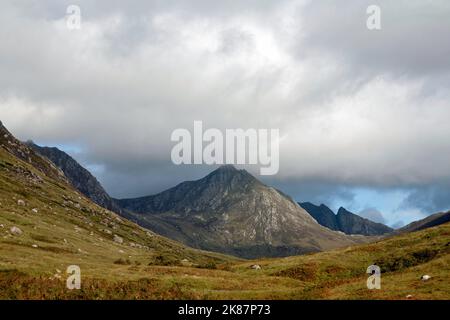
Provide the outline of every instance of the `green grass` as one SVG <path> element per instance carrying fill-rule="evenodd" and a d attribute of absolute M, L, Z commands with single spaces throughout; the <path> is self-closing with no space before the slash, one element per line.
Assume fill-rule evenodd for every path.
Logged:
<path fill-rule="evenodd" d="M 444 225 L 414 233 L 401 235 L 373 243 L 326 252 L 294 257 L 248 261 L 219 254 L 192 249 L 143 229 L 94 204 L 62 181 L 49 178 L 30 165 L 16 158 L 0 147 L 0 226 L 0 270 L 0 299 L 404 299 L 409 294 L 415 299 L 450 299 L 450 224 Z M 382 268 L 382 290 L 370 290 L 366 288 L 366 268 L 375 262 Z M 82 290 L 66 290 L 66 267 L 75 264 L 81 267 Z M 12 235 L 9 231 L 12 226 L 17 226 L 23 231 L 23 235 Z M 425 273 L 433 277 L 425 283 L 419 279 Z M 124 239 L 122 244 L 113 241 L 114 233 Z M 40 175 L 42 182 L 32 181 L 29 176 Z M 254 264 L 262 265 L 262 270 L 254 270 L 249 267 Z M 18 199 L 25 200 L 26 206 L 18 206 Z M 33 213 L 32 208 L 37 208 L 39 213 Z"/>

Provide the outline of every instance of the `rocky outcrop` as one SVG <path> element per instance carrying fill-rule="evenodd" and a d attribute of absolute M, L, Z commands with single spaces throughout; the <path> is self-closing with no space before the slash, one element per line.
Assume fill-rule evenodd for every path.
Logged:
<path fill-rule="evenodd" d="M 43 174 L 51 178 L 61 181 L 66 182 L 66 178 L 63 172 L 59 169 L 50 161 L 46 158 L 38 154 L 28 145 L 18 140 L 4 127 L 2 122 L 0 120 L 0 147 L 4 148 L 6 151 L 20 159 L 30 164 Z M 19 172 L 23 175 L 27 175 L 30 180 L 38 181 L 42 179 L 41 177 L 29 172 L 25 172 L 22 168 L 18 168 L 23 172 Z"/>

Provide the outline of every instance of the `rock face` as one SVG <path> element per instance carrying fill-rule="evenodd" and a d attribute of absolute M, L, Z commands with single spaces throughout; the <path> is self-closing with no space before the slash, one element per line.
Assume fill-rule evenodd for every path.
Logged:
<path fill-rule="evenodd" d="M 393 229 L 383 224 L 374 222 L 352 213 L 341 207 L 336 215 L 331 209 L 324 205 L 317 206 L 308 202 L 300 203 L 300 206 L 306 210 L 318 223 L 332 230 L 340 231 L 349 234 L 356 234 L 370 236 L 382 235 L 393 231 Z"/>
<path fill-rule="evenodd" d="M 392 232 L 393 229 L 383 224 L 374 222 L 364 218 L 352 213 L 341 207 L 336 215 L 338 224 L 340 227 L 341 231 L 347 234 L 375 235 L 381 235 Z"/>
<path fill-rule="evenodd" d="M 156 232 L 194 247 L 207 250 L 222 252 L 248 258 L 267 256 L 284 256 L 318 251 L 353 244 L 362 238 L 346 236 L 322 227 L 303 209 L 291 199 L 273 188 L 266 186 L 244 170 L 238 170 L 232 166 L 223 166 L 200 180 L 181 183 L 175 187 L 156 195 L 133 199 L 115 200 L 124 210 L 125 216 Z"/>
<path fill-rule="evenodd" d="M 45 175 L 49 177 L 60 181 L 67 182 L 67 180 L 63 172 L 59 169 L 50 161 L 46 158 L 34 152 L 30 146 L 16 139 L 3 125 L 0 120 L 0 147 L 4 148 L 6 151 L 20 159 L 30 164 L 38 170 Z M 22 172 L 22 174 L 27 174 L 30 176 L 28 178 L 38 182 L 42 181 L 40 176 L 34 176 L 30 173 Z"/>
<path fill-rule="evenodd" d="M 64 152 L 54 147 L 42 147 L 28 141 L 28 145 L 32 147 L 36 152 L 52 161 L 62 171 L 69 181 L 76 189 L 96 203 L 101 206 L 112 211 L 119 212 L 120 208 L 117 206 L 97 180 L 88 170 L 83 167 L 73 158 Z"/>
<path fill-rule="evenodd" d="M 317 206 L 309 202 L 299 203 L 299 205 L 303 208 L 320 224 L 332 230 L 338 231 L 342 231 L 339 226 L 337 220 L 335 213 L 329 208 L 323 204 Z"/>

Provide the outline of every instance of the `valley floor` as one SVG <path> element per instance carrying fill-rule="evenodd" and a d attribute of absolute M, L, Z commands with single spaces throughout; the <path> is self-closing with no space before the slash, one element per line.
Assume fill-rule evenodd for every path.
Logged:
<path fill-rule="evenodd" d="M 99 253 L 86 254 L 80 253 L 70 254 L 25 246 L 10 242 L 0 241 L 0 298 L 5 299 L 408 299 L 450 299 L 450 223 L 438 227 L 381 241 L 377 243 L 310 255 L 284 258 L 253 261 L 230 261 L 223 263 L 200 266 L 148 266 L 148 255 L 137 254 L 128 256 L 130 261 L 119 264 L 114 257 L 106 257 Z M 65 266 L 78 263 L 82 272 L 82 290 L 66 290 Z M 368 290 L 366 286 L 366 268 L 374 263 L 382 267 L 381 290 Z M 425 282 L 420 279 L 423 274 L 431 275 L 431 279 Z M 256 271 L 250 267 L 258 263 L 262 268 Z"/>

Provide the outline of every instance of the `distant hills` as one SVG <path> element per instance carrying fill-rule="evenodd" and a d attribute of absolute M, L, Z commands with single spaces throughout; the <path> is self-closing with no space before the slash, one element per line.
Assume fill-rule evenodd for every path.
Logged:
<path fill-rule="evenodd" d="M 383 224 L 374 222 L 368 219 L 366 219 L 348 211 L 345 208 L 341 207 L 336 214 L 324 204 L 317 206 L 309 202 L 302 203 L 299 203 L 301 207 L 305 209 L 318 223 L 332 230 L 344 232 L 346 234 L 357 234 L 369 236 L 375 236 L 390 233 L 394 230 L 393 229 Z"/>
<path fill-rule="evenodd" d="M 415 221 L 395 231 L 400 233 L 411 232 L 419 231 L 425 229 L 443 224 L 449 222 L 450 222 L 450 211 L 448 212 L 443 212 L 434 214 L 423 219 L 418 221 Z"/>

